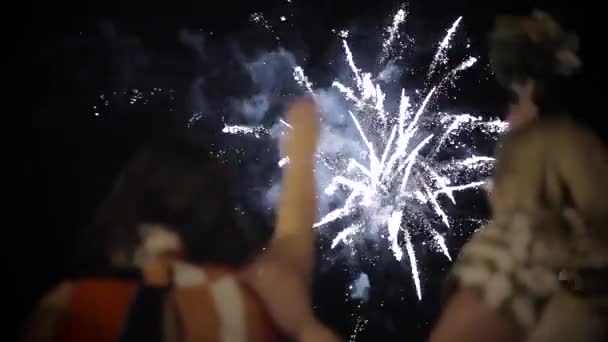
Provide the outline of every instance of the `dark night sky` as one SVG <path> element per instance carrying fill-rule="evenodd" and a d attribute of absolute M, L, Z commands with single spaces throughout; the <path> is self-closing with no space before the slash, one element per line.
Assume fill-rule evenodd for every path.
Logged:
<path fill-rule="evenodd" d="M 244 86 L 235 85 L 239 78 L 231 63 L 235 63 L 229 56 L 237 46 L 245 53 L 277 46 L 271 35 L 253 29 L 247 18 L 253 12 L 263 12 L 268 18 L 286 14 L 286 1 L 246 1 L 224 0 L 219 2 L 199 1 L 181 4 L 134 1 L 117 4 L 102 2 L 76 5 L 55 3 L 41 5 L 33 18 L 35 23 L 34 35 L 38 38 L 34 54 L 32 141 L 26 162 L 29 207 L 34 209 L 33 222 L 23 230 L 28 246 L 37 252 L 29 262 L 31 288 L 21 291 L 19 318 L 23 317 L 37 298 L 54 283 L 69 273 L 74 241 L 80 227 L 88 221 L 96 205 L 108 190 L 113 178 L 123 162 L 140 142 L 184 122 L 175 119 L 191 110 L 190 86 L 198 75 L 218 82 L 206 96 L 218 98 L 238 95 Z M 282 45 L 299 55 L 308 57 L 305 66 L 311 77 L 321 83 L 330 81 L 327 61 L 332 56 L 335 40 L 328 32 L 333 28 L 348 27 L 355 22 L 360 29 L 376 32 L 401 2 L 395 1 L 352 1 L 292 0 L 293 28 L 279 34 L 290 38 L 282 40 Z M 436 42 L 425 38 L 426 32 L 439 36 L 457 16 L 463 15 L 465 31 L 478 55 L 484 55 L 484 40 L 496 13 L 525 13 L 534 7 L 547 9 L 582 34 L 584 61 L 588 39 L 583 29 L 584 9 L 524 1 L 489 4 L 493 1 L 467 0 L 415 0 L 410 3 L 412 25 L 419 41 Z M 439 269 L 432 274 L 426 293 L 431 299 L 423 305 L 392 302 L 388 293 L 383 307 L 369 315 L 381 315 L 372 322 L 364 336 L 391 339 L 420 340 L 427 334 L 436 311 L 439 286 L 445 262 L 430 263 Z M 317 287 L 322 317 L 344 334 L 348 331 L 350 317 L 338 291 L 343 284 L 345 275 L 337 270 L 323 278 Z M 503 100 L 495 84 L 488 80 L 480 86 L 475 77 L 483 76 L 478 72 L 463 78 L 460 87 L 477 87 L 459 99 L 457 106 L 484 111 L 499 111 Z M 93 106 L 100 105 L 99 95 L 136 88 L 150 89 L 156 87 L 175 91 L 156 97 L 147 105 L 129 106 L 124 97 L 99 117 L 94 116 Z M 212 31 L 215 35 L 208 40 L 204 63 L 178 40 L 181 29 Z M 385 281 L 403 284 L 414 301 L 409 277 L 386 270 Z M 210 134 L 219 126 L 202 130 Z"/>

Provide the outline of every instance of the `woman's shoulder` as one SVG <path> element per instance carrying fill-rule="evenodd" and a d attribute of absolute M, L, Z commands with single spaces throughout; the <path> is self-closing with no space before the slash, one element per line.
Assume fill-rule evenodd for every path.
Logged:
<path fill-rule="evenodd" d="M 566 116 L 541 118 L 523 127 L 512 131 L 502 137 L 497 150 L 497 158 L 505 163 L 511 163 L 522 162 L 526 165 L 530 165 L 531 160 L 539 161 L 540 156 L 546 160 L 577 160 L 589 154 L 593 155 L 593 159 L 599 161 L 606 161 L 606 147 L 597 133 L 592 129 Z"/>
<path fill-rule="evenodd" d="M 23 340 L 27 342 L 32 341 L 51 341 L 55 333 L 57 323 L 68 309 L 70 303 L 75 289 L 75 284 L 69 280 L 61 283 L 44 295 L 31 314 L 26 324 Z"/>
<path fill-rule="evenodd" d="M 522 128 L 509 134 L 511 141 L 527 143 L 532 142 L 541 142 L 555 146 L 561 146 L 566 144 L 571 145 L 572 143 L 593 144 L 601 145 L 601 141 L 598 135 L 589 127 L 565 115 L 552 117 L 542 118 L 533 122 Z"/>

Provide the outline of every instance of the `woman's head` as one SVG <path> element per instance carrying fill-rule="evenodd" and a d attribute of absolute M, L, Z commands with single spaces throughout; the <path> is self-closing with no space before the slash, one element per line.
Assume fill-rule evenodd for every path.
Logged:
<path fill-rule="evenodd" d="M 130 263 L 135 249 L 140 242 L 142 227 L 153 225 L 164 227 L 178 236 L 187 258 L 191 261 L 238 265 L 244 263 L 263 243 L 264 237 L 256 223 L 245 219 L 245 214 L 235 197 L 234 177 L 226 166 L 209 151 L 195 143 L 184 139 L 150 145 L 135 156 L 128 164 L 116 183 L 113 191 L 99 209 L 85 239 L 90 241 L 87 245 L 97 244 L 96 263 L 101 266 L 113 263 Z"/>
<path fill-rule="evenodd" d="M 539 115 L 557 115 L 562 113 L 567 105 L 568 97 L 571 93 L 572 77 L 580 71 L 582 64 L 577 56 L 578 46 L 578 39 L 574 34 L 564 31 L 557 22 L 544 13 L 536 13 L 531 16 L 521 17 L 507 16 L 499 17 L 491 36 L 490 60 L 498 81 L 509 91 L 513 105 L 508 119 L 516 125 L 528 121 Z"/>

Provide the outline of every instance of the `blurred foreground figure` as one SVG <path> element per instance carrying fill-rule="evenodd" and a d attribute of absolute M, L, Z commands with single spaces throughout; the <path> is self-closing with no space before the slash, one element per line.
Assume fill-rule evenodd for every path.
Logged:
<path fill-rule="evenodd" d="M 582 67 L 576 54 L 577 38 L 565 32 L 547 15 L 539 13 L 529 17 L 499 17 L 493 36 L 491 56 L 498 80 L 513 93 L 514 102 L 508 117 L 511 127 L 498 148 L 494 184 L 490 198 L 493 214 L 492 222 L 474 235 L 471 241 L 465 245 L 449 277 L 450 298 L 430 341 L 608 341 L 608 177 L 608 154 L 599 137 L 575 121 L 563 107 L 559 97 L 566 96 L 561 86 Z"/>
<path fill-rule="evenodd" d="M 291 160 L 284 178 L 275 231 L 270 239 L 260 232 L 261 228 L 245 216 L 234 197 L 229 170 L 207 150 L 187 141 L 154 146 L 139 154 L 128 166 L 108 199 L 102 204 L 93 223 L 86 232 L 83 244 L 86 268 L 91 274 L 61 284 L 47 295 L 35 311 L 26 332 L 26 341 L 91 342 L 138 341 L 235 341 L 277 341 L 285 337 L 295 341 L 335 341 L 335 336 L 316 319 L 313 313 L 310 292 L 314 242 L 313 226 L 316 211 L 313 161 L 318 135 L 318 119 L 314 102 L 299 99 L 291 105 L 288 118 L 293 129 L 289 136 L 287 150 Z"/>

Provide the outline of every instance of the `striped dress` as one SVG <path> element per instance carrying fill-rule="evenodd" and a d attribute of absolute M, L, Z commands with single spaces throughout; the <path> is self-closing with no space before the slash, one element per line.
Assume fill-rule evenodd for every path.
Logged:
<path fill-rule="evenodd" d="M 257 297 L 237 280 L 233 271 L 220 267 L 199 267 L 183 262 L 173 263 L 170 286 L 148 286 L 139 279 L 127 279 L 119 277 L 90 277 L 63 284 L 45 298 L 39 310 L 39 318 L 30 325 L 27 339 L 33 341 L 82 342 L 148 341 L 195 342 L 201 341 L 220 342 L 279 341 L 279 334 Z"/>

